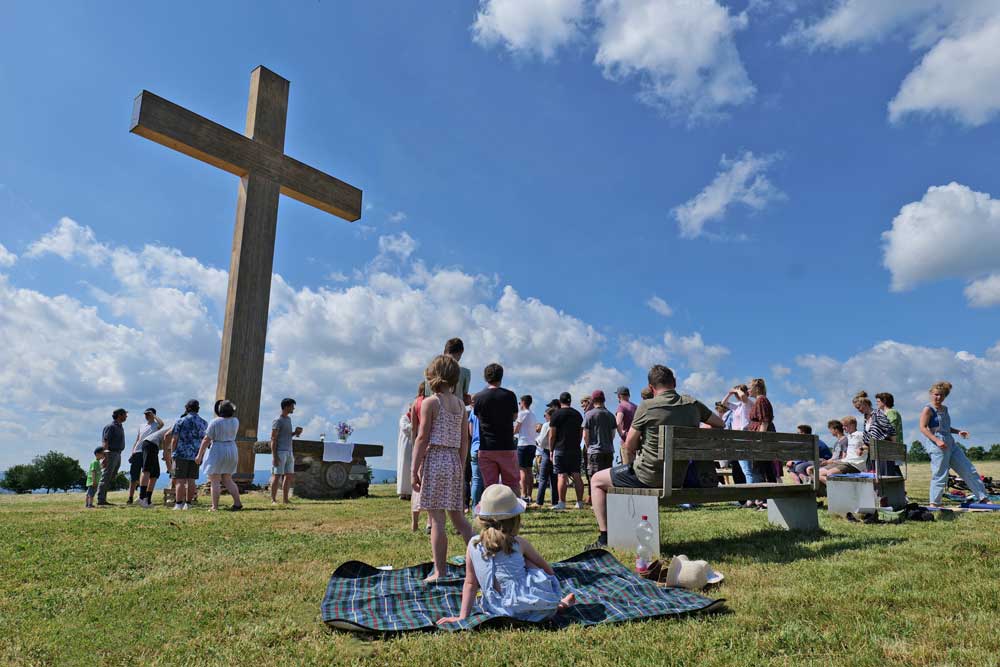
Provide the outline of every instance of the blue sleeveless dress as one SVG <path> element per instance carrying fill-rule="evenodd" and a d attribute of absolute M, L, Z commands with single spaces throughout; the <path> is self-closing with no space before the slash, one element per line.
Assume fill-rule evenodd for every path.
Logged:
<path fill-rule="evenodd" d="M 491 557 L 487 557 L 478 536 L 470 541 L 468 552 L 482 592 L 481 607 L 485 613 L 497 616 L 508 616 L 520 620 L 535 622 L 542 621 L 554 615 L 561 600 L 564 596 L 557 578 L 541 569 L 527 566 L 519 545 L 515 544 L 512 554 L 500 552 Z"/>

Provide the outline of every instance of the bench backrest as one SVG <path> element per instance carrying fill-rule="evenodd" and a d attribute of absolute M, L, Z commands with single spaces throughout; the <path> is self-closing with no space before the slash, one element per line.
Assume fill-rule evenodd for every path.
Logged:
<path fill-rule="evenodd" d="M 869 458 L 875 465 L 876 475 L 880 469 L 877 463 L 903 461 L 905 466 L 908 468 L 908 453 L 905 443 L 882 440 L 876 440 L 870 449 Z M 906 477 L 905 471 L 902 477 Z"/>
<path fill-rule="evenodd" d="M 749 460 L 810 460 L 818 470 L 819 464 L 818 436 L 811 435 L 769 432 L 758 432 L 673 426 L 659 426 L 659 437 L 663 447 L 664 465 L 664 493 L 669 496 L 672 486 L 674 461 Z M 818 490 L 818 475 L 814 475 L 813 486 Z"/>

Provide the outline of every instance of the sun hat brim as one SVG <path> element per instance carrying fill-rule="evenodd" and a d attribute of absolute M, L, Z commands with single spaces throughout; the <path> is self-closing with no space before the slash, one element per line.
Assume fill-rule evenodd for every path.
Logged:
<path fill-rule="evenodd" d="M 524 512 L 527 506 L 526 502 L 520 499 L 516 499 L 517 505 L 511 511 L 490 513 L 482 511 L 482 503 L 478 503 L 475 507 L 475 512 L 476 516 L 487 519 L 500 520 L 512 518 Z"/>

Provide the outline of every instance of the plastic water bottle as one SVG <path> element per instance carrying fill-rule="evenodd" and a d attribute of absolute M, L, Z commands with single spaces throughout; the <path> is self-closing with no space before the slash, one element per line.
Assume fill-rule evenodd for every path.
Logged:
<path fill-rule="evenodd" d="M 648 516 L 643 515 L 636 528 L 637 547 L 636 554 L 636 571 L 641 574 L 647 572 L 653 559 L 655 553 L 653 548 L 654 540 L 654 533 L 653 528 L 648 520 Z"/>

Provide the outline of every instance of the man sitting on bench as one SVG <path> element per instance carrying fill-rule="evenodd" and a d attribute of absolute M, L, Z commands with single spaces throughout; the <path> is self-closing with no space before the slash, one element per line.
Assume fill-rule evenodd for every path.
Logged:
<path fill-rule="evenodd" d="M 597 541 L 587 548 L 604 548 L 607 544 L 607 491 L 612 487 L 645 488 L 663 488 L 663 449 L 659 439 L 659 426 L 665 425 L 697 427 L 702 423 L 707 423 L 713 428 L 724 429 L 724 423 L 717 414 L 697 400 L 677 393 L 675 377 L 672 370 L 662 365 L 654 365 L 648 373 L 648 382 L 654 394 L 652 398 L 643 401 L 637 409 L 626 439 L 622 446 L 624 459 L 633 462 L 597 472 L 591 480 L 592 502 L 600 533 Z"/>

